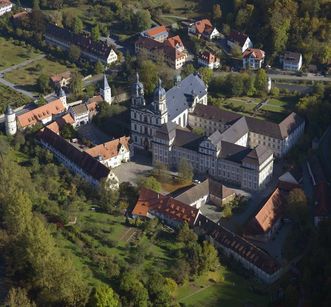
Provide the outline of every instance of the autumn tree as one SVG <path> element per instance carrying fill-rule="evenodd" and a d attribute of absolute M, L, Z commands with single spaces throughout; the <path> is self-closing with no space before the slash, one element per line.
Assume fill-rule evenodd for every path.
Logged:
<path fill-rule="evenodd" d="M 181 158 L 178 165 L 178 175 L 181 181 L 189 182 L 192 181 L 193 175 L 193 168 L 191 164 L 187 159 L 183 158 Z"/>

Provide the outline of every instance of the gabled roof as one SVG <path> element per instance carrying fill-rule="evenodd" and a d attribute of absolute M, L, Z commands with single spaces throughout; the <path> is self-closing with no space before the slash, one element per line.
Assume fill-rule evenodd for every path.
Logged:
<path fill-rule="evenodd" d="M 272 193 L 267 199 L 261 208 L 255 216 L 249 223 L 247 229 L 246 234 L 253 235 L 265 234 L 265 233 L 269 232 L 275 223 L 281 216 L 283 212 L 286 199 L 278 187 Z"/>
<path fill-rule="evenodd" d="M 86 114 L 88 114 L 89 111 L 87 105 L 84 103 L 83 103 L 70 107 L 74 114 L 78 116 Z"/>
<path fill-rule="evenodd" d="M 228 37 L 228 40 L 234 43 L 236 43 L 240 46 L 242 47 L 245 43 L 247 39 L 248 38 L 249 38 L 247 34 L 237 31 L 232 31 Z"/>
<path fill-rule="evenodd" d="M 117 156 L 121 147 L 124 146 L 126 150 L 129 150 L 129 142 L 130 138 L 128 137 L 123 136 L 123 137 L 101 144 L 87 150 L 86 151 L 88 154 L 95 158 L 100 158 L 101 156 L 102 160 L 107 160 Z"/>
<path fill-rule="evenodd" d="M 143 33 L 148 36 L 151 37 L 157 37 L 159 34 L 166 33 L 168 32 L 166 27 L 163 25 L 159 26 L 157 26 L 150 29 L 144 31 Z"/>
<path fill-rule="evenodd" d="M 131 214 L 135 215 L 147 217 L 148 213 L 156 216 L 165 217 L 168 219 L 178 222 L 184 222 L 186 221 L 189 225 L 193 225 L 199 213 L 199 210 L 191 207 L 171 197 L 163 195 L 148 189 L 142 188 L 138 199 L 136 205 L 133 210 Z"/>
<path fill-rule="evenodd" d="M 45 128 L 38 133 L 38 138 L 52 147 L 73 163 L 79 168 L 83 170 L 86 174 L 98 181 L 102 180 L 107 178 L 111 170 L 109 169 L 97 160 L 85 152 L 81 151 L 74 146 L 69 143 L 65 139 L 54 132 L 47 128 Z"/>
<path fill-rule="evenodd" d="M 297 114 L 293 112 L 287 116 L 279 125 L 280 132 L 283 139 L 290 135 L 294 130 L 304 122 L 304 119 Z"/>
<path fill-rule="evenodd" d="M 195 24 L 194 23 L 197 33 L 201 34 L 205 32 L 208 28 L 212 28 L 212 24 L 211 24 L 210 20 L 206 19 L 201 19 L 203 20 L 196 21 Z"/>
<path fill-rule="evenodd" d="M 75 45 L 81 48 L 81 50 L 92 54 L 106 61 L 109 55 L 112 50 L 112 48 L 108 46 L 106 42 L 102 41 L 98 41 L 94 42 L 89 36 L 82 34 L 76 34 L 68 30 L 49 23 L 46 30 L 46 36 L 53 37 L 60 41 L 66 42 L 66 43 Z"/>
<path fill-rule="evenodd" d="M 71 124 L 71 126 L 75 122 L 71 115 L 71 114 L 68 113 L 66 114 L 60 118 L 57 119 L 53 122 L 46 126 L 49 129 L 58 134 L 60 133 L 60 131 L 65 124 Z"/>
<path fill-rule="evenodd" d="M 176 35 L 176 36 L 168 38 L 169 39 L 165 40 L 164 44 L 169 46 L 173 48 L 176 48 L 177 44 L 178 45 L 182 47 L 184 47 L 183 43 L 179 35 Z"/>
<path fill-rule="evenodd" d="M 200 59 L 201 59 L 209 64 L 215 63 L 218 59 L 214 54 L 208 51 L 202 51 L 204 52 L 200 52 L 199 55 Z"/>
<path fill-rule="evenodd" d="M 242 117 L 239 119 L 232 125 L 222 133 L 222 140 L 227 142 L 234 143 L 235 143 L 240 139 L 246 134 L 249 132 L 247 124 L 245 117 Z"/>
<path fill-rule="evenodd" d="M 42 120 L 47 118 L 61 113 L 65 111 L 65 108 L 63 104 L 60 99 L 56 99 L 44 105 L 34 109 L 21 115 L 17 116 L 17 119 L 21 127 L 23 128 L 35 125 L 37 123 L 42 121 Z"/>
<path fill-rule="evenodd" d="M 265 53 L 264 51 L 260 49 L 248 48 L 243 53 L 243 58 L 247 58 L 251 56 L 255 58 L 257 60 L 263 60 L 265 57 Z"/>

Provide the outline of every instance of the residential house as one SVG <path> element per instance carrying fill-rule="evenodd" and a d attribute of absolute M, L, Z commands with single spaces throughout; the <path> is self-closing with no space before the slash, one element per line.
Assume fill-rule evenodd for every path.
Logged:
<path fill-rule="evenodd" d="M 85 152 L 95 158 L 103 164 L 110 168 L 114 168 L 124 163 L 129 161 L 131 156 L 130 146 L 129 142 L 130 138 L 125 136 L 96 146 L 87 150 Z"/>
<path fill-rule="evenodd" d="M 239 46 L 241 50 L 242 54 L 246 49 L 251 48 L 253 48 L 253 44 L 247 34 L 237 31 L 232 31 L 228 37 L 227 38 L 227 44 L 230 48 L 234 48 L 235 46 Z"/>
<path fill-rule="evenodd" d="M 141 36 L 150 38 L 154 40 L 158 41 L 162 43 L 168 38 L 169 34 L 167 29 L 165 26 L 161 25 L 162 26 L 157 26 L 147 30 L 141 32 Z"/>
<path fill-rule="evenodd" d="M 220 34 L 218 30 L 212 24 L 209 19 L 204 19 L 197 21 L 189 25 L 188 30 L 188 34 L 191 35 L 198 37 L 196 38 L 201 38 L 201 37 L 207 40 L 212 40 L 218 37 L 219 37 Z"/>
<path fill-rule="evenodd" d="M 4 15 L 6 13 L 11 12 L 13 5 L 10 0 L 0 0 L 0 16 Z"/>
<path fill-rule="evenodd" d="M 46 126 L 46 127 L 52 131 L 57 134 L 60 134 L 61 129 L 67 124 L 69 124 L 73 126 L 75 123 L 75 121 L 69 112 L 63 116 L 59 118 L 58 118 L 54 121 Z"/>
<path fill-rule="evenodd" d="M 183 222 L 187 222 L 190 226 L 194 225 L 200 213 L 199 210 L 183 203 L 169 196 L 166 196 L 143 187 L 140 191 L 139 197 L 135 206 L 132 212 L 133 218 L 154 218 L 156 217 L 168 225 L 174 227 L 179 227 Z"/>
<path fill-rule="evenodd" d="M 286 70 L 294 71 L 298 71 L 301 69 L 302 65 L 302 55 L 303 54 L 294 52 L 286 51 L 282 57 L 280 57 L 280 61 L 283 66 L 283 69 Z"/>
<path fill-rule="evenodd" d="M 108 46 L 106 42 L 100 41 L 92 41 L 91 37 L 84 34 L 76 34 L 72 32 L 67 29 L 59 27 L 53 24 L 48 24 L 46 29 L 45 40 L 48 44 L 57 46 L 62 49 L 68 50 L 70 46 L 75 45 L 80 48 L 82 56 L 88 59 L 93 62 L 99 61 L 106 65 L 110 65 L 118 60 L 118 56 L 112 48 Z"/>
<path fill-rule="evenodd" d="M 153 39 L 148 37 L 141 37 L 135 42 L 135 51 L 137 55 L 142 52 L 146 52 L 148 58 L 154 61 L 158 59 L 162 56 L 164 57 L 164 61 L 171 67 L 178 69 L 182 67 L 186 61 L 188 55 L 182 42 L 179 36 L 172 37 L 167 39 L 162 42 Z"/>
<path fill-rule="evenodd" d="M 112 173 L 110 169 L 94 158 L 85 152 L 80 150 L 68 142 L 58 134 L 47 128 L 43 128 L 38 134 L 38 139 L 45 148 L 51 151 L 60 162 L 66 167 L 81 177 L 89 183 L 93 185 L 98 186 L 101 182 L 105 182 L 110 189 L 116 189 L 120 186 L 117 177 Z"/>
<path fill-rule="evenodd" d="M 248 48 L 243 53 L 243 68 L 246 69 L 251 69 L 256 70 L 262 68 L 262 64 L 264 61 L 265 57 L 265 53 L 264 51 L 260 49 Z"/>
<path fill-rule="evenodd" d="M 31 110 L 27 112 L 17 116 L 18 128 L 23 129 L 33 126 L 38 123 L 45 125 L 49 123 L 55 119 L 61 116 L 65 113 L 67 109 L 67 105 L 62 102 L 61 99 L 56 99 L 46 104 Z"/>
<path fill-rule="evenodd" d="M 72 76 L 72 74 L 70 71 L 67 71 L 51 76 L 50 79 L 52 83 L 54 88 L 57 88 L 68 87 L 70 84 Z"/>
<path fill-rule="evenodd" d="M 208 51 L 202 51 L 204 52 L 200 52 L 198 58 L 198 64 L 202 66 L 207 67 L 211 69 L 215 69 L 219 67 L 220 65 L 220 59 L 214 54 Z"/>
<path fill-rule="evenodd" d="M 220 206 L 234 199 L 235 195 L 235 191 L 229 188 L 217 181 L 210 178 L 198 184 L 191 187 L 176 197 L 175 199 L 180 201 L 191 206 L 199 209 L 203 205 L 209 202 L 215 205 Z"/>

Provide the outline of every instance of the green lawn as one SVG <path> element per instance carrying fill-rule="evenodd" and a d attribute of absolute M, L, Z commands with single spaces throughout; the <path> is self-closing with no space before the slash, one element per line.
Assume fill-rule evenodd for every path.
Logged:
<path fill-rule="evenodd" d="M 32 101 L 29 97 L 28 97 L 15 91 L 8 87 L 1 84 L 0 85 L 0 114 L 2 114 L 6 108 L 9 103 L 13 108 L 15 108 L 24 105 Z"/>
<path fill-rule="evenodd" d="M 230 306 L 228 307 L 244 306 L 249 303 L 254 303 L 254 306 L 268 306 L 268 296 L 254 293 L 250 287 L 257 286 L 257 281 L 249 281 L 238 275 L 229 271 L 228 269 L 222 266 L 218 272 L 212 272 L 203 276 L 196 281 L 186 284 L 178 289 L 178 301 L 181 303 L 185 303 L 185 306 L 194 307 L 202 306 L 207 307 L 220 306 L 225 307 Z"/>
<path fill-rule="evenodd" d="M 20 46 L 18 43 L 14 43 L 12 39 L 8 39 L 0 36 L 0 71 L 13 65 L 18 64 L 27 60 L 32 59 L 41 54 L 40 52 L 30 46 L 25 45 L 22 41 Z"/>
<path fill-rule="evenodd" d="M 51 60 L 45 58 L 34 62 L 28 65 L 18 69 L 12 71 L 5 74 L 5 79 L 17 85 L 26 90 L 38 93 L 38 90 L 36 85 L 38 77 L 42 74 L 44 74 L 50 77 L 54 74 L 60 73 L 65 71 L 69 69 L 68 67 L 55 61 Z M 39 71 L 37 67 L 38 64 L 41 65 L 41 69 Z"/>

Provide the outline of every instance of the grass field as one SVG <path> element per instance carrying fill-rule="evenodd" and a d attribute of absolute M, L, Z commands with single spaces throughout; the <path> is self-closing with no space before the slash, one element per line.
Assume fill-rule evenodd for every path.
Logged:
<path fill-rule="evenodd" d="M 40 74 L 44 74 L 50 77 L 51 75 L 63 72 L 69 69 L 68 67 L 52 60 L 44 58 L 44 59 L 39 60 L 21 68 L 14 70 L 5 74 L 5 79 L 19 86 L 23 89 L 29 91 L 37 93 L 38 91 L 36 84 L 37 84 L 37 80 Z M 41 66 L 40 71 L 37 66 L 37 65 Z"/>
<path fill-rule="evenodd" d="M 12 89 L 1 84 L 0 85 L 0 114 L 2 114 L 6 108 L 9 103 L 13 108 L 15 108 L 24 105 L 30 102 L 30 98 L 13 90 Z"/>
<path fill-rule="evenodd" d="M 236 274 L 231 272 L 226 268 L 222 266 L 218 271 L 209 273 L 199 278 L 195 281 L 178 288 L 178 296 L 177 298 L 180 303 L 185 303 L 185 306 L 194 307 L 202 306 L 206 307 L 221 306 L 228 307 L 244 306 L 249 303 L 254 303 L 254 306 L 266 306 L 269 298 L 265 295 L 259 295 L 253 292 L 250 288 L 255 285 L 252 281 L 248 281 Z"/>
<path fill-rule="evenodd" d="M 31 47 L 27 47 L 24 43 L 20 43 L 23 45 L 19 45 L 13 42 L 13 41 L 3 37 L 0 37 L 0 71 L 13 65 L 18 64 L 27 60 L 32 59 L 42 53 L 39 52 L 35 49 Z"/>

